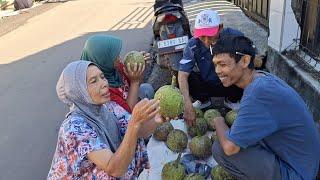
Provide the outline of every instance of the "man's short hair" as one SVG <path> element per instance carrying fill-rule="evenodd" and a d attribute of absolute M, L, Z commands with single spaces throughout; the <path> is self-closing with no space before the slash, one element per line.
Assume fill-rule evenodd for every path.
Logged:
<path fill-rule="evenodd" d="M 256 53 L 256 49 L 252 41 L 248 38 L 244 36 L 224 36 L 219 39 L 213 47 L 212 51 L 214 55 L 222 54 L 225 53 L 230 55 L 230 57 L 234 58 L 236 62 L 239 62 L 242 56 L 245 55 L 250 55 L 251 57 L 250 62 L 248 68 L 253 69 L 254 67 L 254 63 L 253 61 L 255 57 Z"/>

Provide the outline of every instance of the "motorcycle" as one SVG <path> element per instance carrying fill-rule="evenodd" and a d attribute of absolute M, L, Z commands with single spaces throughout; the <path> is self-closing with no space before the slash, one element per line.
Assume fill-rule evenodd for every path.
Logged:
<path fill-rule="evenodd" d="M 191 36 L 189 21 L 185 12 L 184 13 L 183 5 L 181 0 L 171 1 L 160 0 L 155 3 L 154 7 L 153 30 L 153 41 L 152 46 L 154 58 L 157 64 L 162 68 L 166 68 L 172 71 L 179 71 L 179 62 L 182 58 L 183 50 L 188 41 Z"/>

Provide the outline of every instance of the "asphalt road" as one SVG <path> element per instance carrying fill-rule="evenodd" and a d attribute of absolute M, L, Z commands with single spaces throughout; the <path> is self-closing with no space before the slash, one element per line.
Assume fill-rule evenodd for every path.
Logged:
<path fill-rule="evenodd" d="M 142 0 L 122 0 L 118 1 L 104 0 L 73 0 L 59 5 L 29 19 L 17 28 L 0 37 L 0 138 L 0 179 L 22 179 L 26 180 L 45 179 L 50 166 L 57 139 L 57 132 L 67 110 L 65 106 L 58 99 L 56 95 L 55 86 L 60 73 L 67 63 L 78 59 L 85 41 L 91 35 L 100 33 L 117 35 L 124 40 L 122 55 L 130 50 L 148 50 L 151 37 L 152 1 Z"/>

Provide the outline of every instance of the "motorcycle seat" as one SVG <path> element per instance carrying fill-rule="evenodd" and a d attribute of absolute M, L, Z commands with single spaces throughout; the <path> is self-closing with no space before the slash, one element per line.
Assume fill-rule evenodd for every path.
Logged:
<path fill-rule="evenodd" d="M 182 7 L 183 6 L 178 5 L 180 4 L 167 3 L 165 4 L 164 5 L 160 7 L 155 10 L 154 15 L 157 16 L 160 14 L 165 13 L 163 12 L 178 11 L 184 11 Z"/>

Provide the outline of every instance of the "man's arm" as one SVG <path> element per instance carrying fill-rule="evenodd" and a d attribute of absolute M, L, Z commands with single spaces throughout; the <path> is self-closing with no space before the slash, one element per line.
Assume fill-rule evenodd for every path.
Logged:
<path fill-rule="evenodd" d="M 226 155 L 230 156 L 239 152 L 240 151 L 240 147 L 235 144 L 227 139 L 226 135 L 225 135 L 229 128 L 226 124 L 223 117 L 218 117 L 213 120 L 213 124 L 211 124 L 215 127 L 217 136 L 219 140 L 221 146 L 223 150 Z"/>
<path fill-rule="evenodd" d="M 191 104 L 191 99 L 189 93 L 189 86 L 188 81 L 189 73 L 181 71 L 180 72 L 179 70 L 178 75 L 179 88 L 184 98 L 185 103 L 186 102 L 190 102 Z"/>
<path fill-rule="evenodd" d="M 188 81 L 189 73 L 181 71 L 178 72 L 178 77 L 179 87 L 182 94 L 184 98 L 184 118 L 189 125 L 192 125 L 195 121 L 195 113 L 193 108 L 191 99 L 189 93 L 189 86 Z"/>
<path fill-rule="evenodd" d="M 184 98 L 184 118 L 188 125 L 192 125 L 195 121 L 196 118 L 189 92 L 189 87 L 188 80 L 189 76 L 193 69 L 195 65 L 195 60 L 194 53 L 192 49 L 193 47 L 194 49 L 194 43 L 195 45 L 194 39 L 189 39 L 188 43 L 183 52 L 183 57 L 180 62 L 180 65 L 178 75 L 179 88 Z"/>

